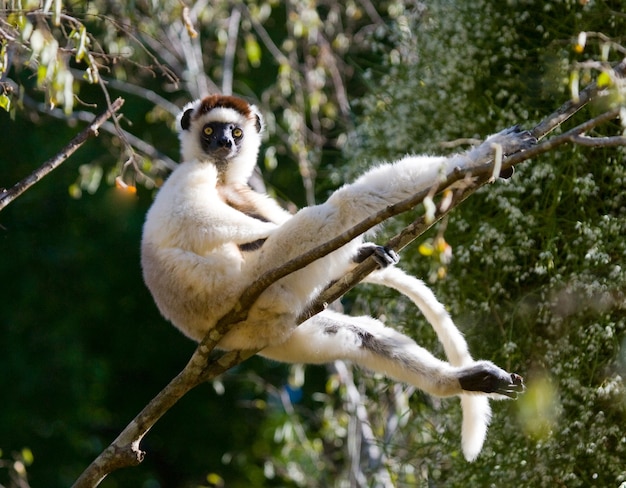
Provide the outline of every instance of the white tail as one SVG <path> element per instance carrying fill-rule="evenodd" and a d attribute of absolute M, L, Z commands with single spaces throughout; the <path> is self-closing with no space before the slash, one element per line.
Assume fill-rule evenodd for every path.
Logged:
<path fill-rule="evenodd" d="M 467 344 L 463 336 L 454 323 L 443 305 L 437 299 L 432 291 L 420 280 L 393 266 L 389 266 L 373 273 L 366 278 L 366 282 L 387 286 L 395 289 L 409 298 L 414 302 L 434 329 L 451 365 L 459 367 L 471 365 L 474 361 L 469 352 Z M 462 445 L 464 456 L 468 461 L 474 461 L 482 449 L 491 417 L 491 411 L 488 398 L 477 394 L 466 394 L 460 396 L 463 413 L 462 438 Z"/>

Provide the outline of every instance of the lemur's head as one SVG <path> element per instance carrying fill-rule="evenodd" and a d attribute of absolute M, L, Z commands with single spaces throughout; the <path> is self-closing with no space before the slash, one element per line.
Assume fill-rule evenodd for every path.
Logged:
<path fill-rule="evenodd" d="M 263 120 L 258 108 L 237 97 L 218 95 L 211 95 L 202 99 L 189 103 L 179 115 L 179 135 L 181 143 L 182 162 L 196 160 L 215 165 L 224 181 L 245 183 L 251 175 L 256 163 L 261 142 L 261 133 L 263 129 Z"/>

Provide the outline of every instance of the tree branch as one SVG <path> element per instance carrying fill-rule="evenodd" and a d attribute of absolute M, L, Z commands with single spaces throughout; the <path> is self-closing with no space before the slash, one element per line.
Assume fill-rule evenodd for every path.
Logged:
<path fill-rule="evenodd" d="M 604 137 L 592 137 L 582 135 L 578 136 L 572 137 L 572 142 L 575 144 L 590 147 L 609 147 L 626 146 L 626 137 L 622 136 Z"/>
<path fill-rule="evenodd" d="M 161 163 L 163 167 L 172 172 L 179 164 L 152 145 L 128 131 L 108 121 L 101 123 L 99 129 L 114 136 L 117 136 L 135 149 L 153 160 Z M 43 103 L 38 103 L 27 95 L 23 95 L 23 101 L 24 105 L 32 108 L 41 113 L 66 122 L 75 121 L 88 122 L 93 119 L 93 114 L 88 111 L 74 111 L 71 115 L 67 115 L 60 109 L 50 109 Z M 154 100 L 147 99 L 153 102 Z"/>
<path fill-rule="evenodd" d="M 255 352 L 237 351 L 228 352 L 213 361 L 209 360 L 210 350 L 199 346 L 194 352 L 187 365 L 164 389 L 159 392 L 125 428 L 111 444 L 94 460 L 73 484 L 73 488 L 89 488 L 97 486 L 109 473 L 123 467 L 133 466 L 142 462 L 145 452 L 140 449 L 139 444 L 143 438 L 157 421 L 180 399 L 190 390 L 209 379 L 219 376 L 236 364 L 240 363 L 252 356 Z"/>
<path fill-rule="evenodd" d="M 531 132 L 538 140 L 544 137 L 571 117 L 598 95 L 601 90 L 594 81 L 579 93 L 578 100 L 569 100 L 558 109 L 550 115 L 542 120 Z M 626 73 L 626 57 L 619 63 L 613 67 L 613 74 L 617 77 L 623 77 Z"/>
<path fill-rule="evenodd" d="M 111 104 L 105 112 L 95 118 L 91 124 L 76 136 L 56 155 L 47 161 L 40 167 L 28 176 L 7 190 L 0 190 L 0 211 L 49 173 L 58 167 L 79 148 L 84 144 L 89 137 L 98 135 L 98 129 L 113 115 L 121 108 L 124 102 L 123 98 L 118 98 Z"/>
<path fill-rule="evenodd" d="M 232 95 L 233 89 L 234 68 L 239 28 L 241 20 L 241 8 L 236 4 L 232 9 L 228 24 L 228 31 L 226 49 L 225 49 L 223 65 L 222 86 L 222 94 L 227 95 Z"/>

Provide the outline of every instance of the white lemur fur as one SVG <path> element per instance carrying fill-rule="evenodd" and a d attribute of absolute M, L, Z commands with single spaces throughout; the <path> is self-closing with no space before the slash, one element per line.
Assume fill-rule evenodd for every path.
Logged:
<path fill-rule="evenodd" d="M 463 163 L 484 163 L 492 157 L 492 142 L 501 144 L 506 154 L 528 147 L 529 136 L 516 130 L 503 131 L 468 153 L 453 157 L 408 156 L 396 162 L 375 167 L 353 182 L 336 190 L 324 204 L 304 208 L 292 216 L 266 195 L 254 191 L 246 184 L 255 167 L 261 142 L 262 118 L 256 107 L 236 97 L 213 95 L 186 105 L 179 118 L 182 162 L 164 183 L 147 215 L 142 238 L 142 265 L 144 278 L 162 314 L 189 337 L 199 342 L 221 317 L 232 308 L 243 291 L 261 274 L 331 239 L 371 215 L 430 186 Z M 375 272 L 366 280 L 397 289 L 414 301 L 439 335 L 449 362 L 438 359 L 404 335 L 370 317 L 354 317 L 326 310 L 296 326 L 296 319 L 327 284 L 342 277 L 363 255 L 377 249 L 359 238 L 273 284 L 256 300 L 245 321 L 233 325 L 217 347 L 227 350 L 262 349 L 259 355 L 282 362 L 320 364 L 342 359 L 415 386 L 435 396 L 461 396 L 464 417 L 461 442 L 466 459 L 474 460 L 482 447 L 490 417 L 488 398 L 512 398 L 523 389 L 522 379 L 486 361 L 473 361 L 466 343 L 444 308 L 425 284 L 392 265 Z"/>

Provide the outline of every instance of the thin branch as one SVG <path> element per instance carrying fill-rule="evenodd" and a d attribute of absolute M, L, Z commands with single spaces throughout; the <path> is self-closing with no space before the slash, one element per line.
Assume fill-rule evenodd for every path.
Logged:
<path fill-rule="evenodd" d="M 588 102 L 597 96 L 601 89 L 594 82 L 581 91 L 577 101 L 569 100 L 558 109 L 538 124 L 531 132 L 537 139 L 541 139 L 563 123 L 585 106 Z M 626 73 L 626 57 L 613 68 L 614 75 L 618 77 L 623 77 Z"/>
<path fill-rule="evenodd" d="M 135 84 L 123 81 L 113 78 L 105 78 L 100 73 L 100 77 L 106 85 L 115 90 L 139 97 L 149 102 L 162 108 L 175 117 L 180 111 L 180 107 L 160 95 L 154 91 Z M 76 81 L 83 82 L 84 80 L 83 76 L 85 72 L 72 68 L 71 67 L 70 71 Z"/>
<path fill-rule="evenodd" d="M 154 397 L 117 437 L 85 470 L 72 486 L 72 488 L 91 488 L 97 486 L 109 473 L 122 467 L 134 466 L 141 463 L 146 453 L 139 448 L 141 440 L 161 417 L 180 399 L 190 390 L 211 378 L 217 377 L 235 365 L 247 360 L 252 354 L 248 354 L 244 351 L 234 351 L 223 354 L 220 358 L 213 361 L 208 360 L 209 351 L 202 347 L 198 347 L 185 367 L 169 384 Z"/>
<path fill-rule="evenodd" d="M 367 410 L 361 397 L 361 394 L 355 384 L 352 370 L 347 367 L 345 361 L 335 361 L 333 365 L 336 372 L 345 388 L 346 401 L 348 404 L 348 410 L 352 410 L 354 414 L 354 421 L 358 430 L 357 434 L 360 441 L 358 448 L 353 450 L 352 455 L 352 477 L 355 479 L 361 479 L 364 475 L 359 465 L 360 452 L 363 451 L 367 457 L 370 468 L 374 468 L 377 481 L 387 487 L 393 486 L 392 482 L 387 471 L 384 466 L 387 456 L 377 443 L 371 424 Z"/>
<path fill-rule="evenodd" d="M 572 142 L 579 145 L 590 147 L 609 147 L 626 146 L 626 137 L 622 136 L 604 137 L 592 137 L 582 135 L 578 136 L 572 137 Z"/>
<path fill-rule="evenodd" d="M 228 37 L 224 55 L 222 83 L 222 94 L 227 95 L 232 95 L 233 91 L 234 65 L 239 28 L 241 20 L 241 11 L 239 6 L 235 5 L 232 10 L 229 20 L 228 27 Z"/>
<path fill-rule="evenodd" d="M 282 50 L 278 48 L 265 29 L 253 16 L 246 5 L 242 5 L 243 11 L 246 17 L 250 22 L 253 28 L 265 46 L 279 64 L 285 64 L 290 66 L 295 69 L 296 68 L 285 55 Z"/>
<path fill-rule="evenodd" d="M 0 211 L 19 196 L 44 177 L 59 166 L 80 147 L 84 144 L 89 137 L 98 135 L 98 129 L 113 115 L 121 108 L 124 102 L 123 98 L 117 98 L 109 107 L 105 112 L 95 118 L 91 124 L 76 136 L 56 155 L 47 161 L 39 168 L 8 190 L 0 191 Z"/>
<path fill-rule="evenodd" d="M 592 119 L 588 120 L 558 136 L 555 136 L 531 148 L 523 154 L 518 153 L 507 158 L 503 164 L 503 168 L 507 168 L 517 164 L 521 161 L 549 151 L 563 144 L 573 142 L 573 139 L 590 130 L 602 124 L 612 120 L 619 116 L 622 109 L 621 107 L 616 107 Z M 528 156 L 520 160 L 521 155 Z"/>
<path fill-rule="evenodd" d="M 206 73 L 202 52 L 201 39 L 200 34 L 194 37 L 190 36 L 188 31 L 184 30 L 180 36 L 178 42 L 182 49 L 183 60 L 187 71 L 186 82 L 187 88 L 194 98 L 200 98 L 210 93 L 218 93 L 219 89 Z M 197 23 L 197 11 L 203 7 L 205 2 L 196 2 L 188 13 L 188 18 L 190 22 Z"/>
<path fill-rule="evenodd" d="M 385 22 L 383 18 L 378 13 L 375 5 L 369 0 L 359 0 L 368 15 L 372 21 L 378 26 L 385 26 Z"/>
<path fill-rule="evenodd" d="M 172 171 L 179 165 L 175 161 L 144 140 L 127 131 L 120 127 L 119 130 L 113 123 L 106 121 L 98 128 L 112 135 L 116 135 L 123 139 L 133 147 L 153 160 L 161 162 L 168 170 Z M 74 111 L 69 116 L 62 110 L 57 108 L 53 109 L 48 108 L 44 103 L 39 103 L 24 94 L 23 101 L 25 106 L 32 108 L 43 114 L 48 115 L 59 120 L 68 121 L 76 120 L 84 122 L 88 122 L 93 119 L 93 114 L 88 111 Z"/>

